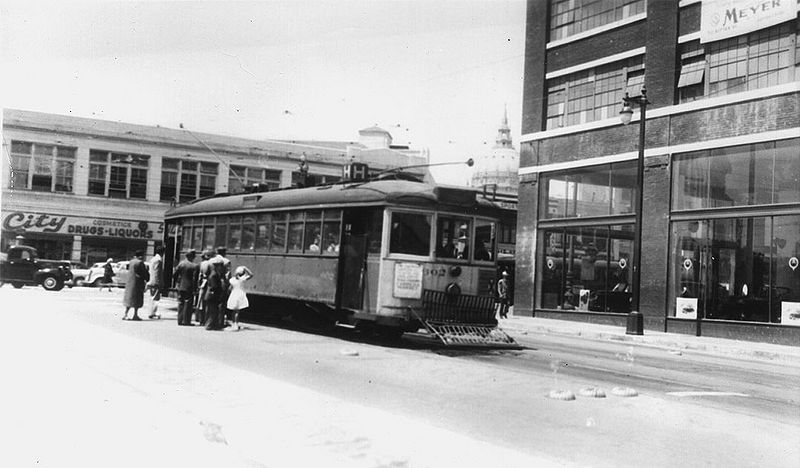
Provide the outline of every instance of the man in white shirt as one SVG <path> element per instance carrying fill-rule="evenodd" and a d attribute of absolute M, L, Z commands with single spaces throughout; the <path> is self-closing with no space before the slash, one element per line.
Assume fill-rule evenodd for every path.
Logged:
<path fill-rule="evenodd" d="M 149 265 L 150 269 L 150 281 L 147 286 L 150 292 L 150 319 L 159 319 L 162 317 L 158 313 L 158 306 L 161 296 L 161 290 L 163 286 L 163 259 L 162 255 L 164 251 L 164 247 L 160 246 L 155 248 L 155 254 L 150 261 Z"/>

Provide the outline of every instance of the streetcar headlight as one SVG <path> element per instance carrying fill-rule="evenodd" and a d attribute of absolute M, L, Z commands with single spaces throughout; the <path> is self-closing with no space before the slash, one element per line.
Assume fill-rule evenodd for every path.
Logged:
<path fill-rule="evenodd" d="M 462 270 L 460 266 L 451 266 L 449 270 L 449 272 L 450 276 L 457 277 L 461 275 Z"/>
<path fill-rule="evenodd" d="M 457 296 L 461 295 L 461 289 L 459 285 L 455 283 L 451 283 L 446 286 L 445 291 L 448 296 Z"/>

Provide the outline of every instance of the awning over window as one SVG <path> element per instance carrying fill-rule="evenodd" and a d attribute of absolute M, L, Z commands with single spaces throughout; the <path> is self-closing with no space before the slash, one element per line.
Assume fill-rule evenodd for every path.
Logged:
<path fill-rule="evenodd" d="M 706 62 L 704 61 L 700 61 L 694 62 L 682 66 L 678 84 L 678 88 L 695 85 L 701 83 L 703 80 Z"/>

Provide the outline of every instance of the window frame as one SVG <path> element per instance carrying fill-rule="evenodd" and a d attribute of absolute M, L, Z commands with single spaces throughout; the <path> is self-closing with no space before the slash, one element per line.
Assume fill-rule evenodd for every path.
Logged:
<path fill-rule="evenodd" d="M 77 147 L 62 145 L 21 140 L 12 140 L 9 163 L 10 176 L 8 186 L 12 189 L 21 189 L 40 192 L 63 193 L 74 193 L 74 184 Z M 37 177 L 49 179 L 46 185 L 36 183 Z M 28 145 L 28 153 L 22 152 L 20 147 Z M 49 151 L 39 153 L 36 149 L 48 149 Z M 41 164 L 44 159 L 47 164 Z M 17 181 L 25 183 L 20 185 Z M 64 168 L 68 168 L 65 174 Z M 23 170 L 22 165 L 27 167 Z"/>
<path fill-rule="evenodd" d="M 89 182 L 88 195 L 122 199 L 148 200 L 147 190 L 148 174 L 150 166 L 150 156 L 148 155 L 94 149 L 90 149 L 89 170 Z M 112 187 L 112 172 L 121 173 L 124 168 L 124 180 L 117 180 L 113 181 L 119 184 L 120 188 Z M 103 183 L 103 194 L 93 191 L 93 183 L 97 188 L 99 183 Z M 102 178 L 92 176 L 95 169 L 102 169 Z M 139 176 L 134 179 L 134 172 L 138 172 Z M 135 186 L 137 191 L 132 190 Z"/>

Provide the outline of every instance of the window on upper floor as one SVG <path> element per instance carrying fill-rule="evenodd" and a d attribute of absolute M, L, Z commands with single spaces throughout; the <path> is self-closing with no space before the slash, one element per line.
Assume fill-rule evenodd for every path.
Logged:
<path fill-rule="evenodd" d="M 644 72 L 643 57 L 640 56 L 548 80 L 547 113 L 547 130 L 614 117 L 618 114 L 623 95 L 627 92 L 638 94 L 644 81 Z"/>
<path fill-rule="evenodd" d="M 150 156 L 90 149 L 89 180 L 88 194 L 106 196 L 114 198 L 146 199 L 147 179 Z"/>
<path fill-rule="evenodd" d="M 705 97 L 712 97 L 731 94 L 788 83 L 800 79 L 800 45 L 797 40 L 800 22 L 795 21 L 768 28 L 750 34 L 700 45 L 699 41 L 688 42 L 680 46 L 681 60 L 681 68 L 677 86 L 681 103 L 693 101 Z"/>
<path fill-rule="evenodd" d="M 267 185 L 270 190 L 279 188 L 281 179 L 281 171 L 254 167 L 236 166 L 231 166 L 229 173 L 229 187 L 228 191 L 231 193 L 240 193 L 244 191 L 245 186 L 249 187 L 255 184 Z"/>
<path fill-rule="evenodd" d="M 646 0 L 550 0 L 550 31 L 549 40 L 553 41 L 563 39 L 576 34 L 593 29 L 646 12 Z"/>
<path fill-rule="evenodd" d="M 160 201 L 177 201 L 182 203 L 196 199 L 213 195 L 216 191 L 216 184 L 218 169 L 218 163 L 191 161 L 170 158 L 162 158 L 162 175 L 160 195 Z"/>
<path fill-rule="evenodd" d="M 307 174 L 306 179 L 305 186 L 309 187 L 335 183 L 341 180 L 341 177 L 337 176 L 326 175 L 316 174 Z M 297 186 L 300 182 L 302 177 L 300 172 L 294 171 L 292 174 L 292 185 Z"/>
<path fill-rule="evenodd" d="M 19 189 L 30 189 L 35 191 L 56 192 L 73 192 L 73 178 L 76 152 L 76 148 L 12 140 L 10 164 L 10 171 L 11 175 L 10 188 Z"/>

